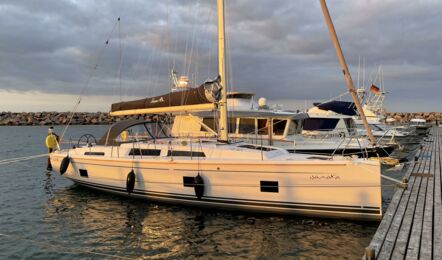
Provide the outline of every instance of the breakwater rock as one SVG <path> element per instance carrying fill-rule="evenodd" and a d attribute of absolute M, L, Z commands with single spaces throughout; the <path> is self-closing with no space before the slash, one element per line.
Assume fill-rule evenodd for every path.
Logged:
<path fill-rule="evenodd" d="M 66 125 L 71 117 L 71 112 L 24 112 L 20 113 L 8 112 L 0 112 L 0 126 L 38 125 Z M 138 118 L 138 116 L 133 116 L 111 117 L 109 113 L 101 112 L 78 112 L 73 115 L 71 122 L 72 125 L 107 125 L 122 120 L 132 118 Z"/>
<path fill-rule="evenodd" d="M 401 123 L 408 123 L 410 120 L 414 118 L 418 118 L 428 120 L 426 121 L 430 123 L 441 122 L 442 120 L 442 112 L 417 112 L 413 113 L 393 112 L 389 112 L 386 117 L 393 118 L 398 122 Z"/>
<path fill-rule="evenodd" d="M 70 118 L 71 114 L 70 112 L 23 112 L 19 113 L 13 112 L 0 112 L 0 126 L 39 125 L 63 125 L 67 124 Z M 133 118 L 139 118 L 139 116 L 130 116 L 112 117 L 106 112 L 78 112 L 73 115 L 71 123 L 73 125 L 106 125 L 114 123 L 118 121 Z M 425 119 L 429 122 L 442 122 L 442 112 L 419 112 L 413 113 L 392 112 L 387 113 L 387 117 L 393 118 L 400 123 L 408 123 L 413 118 L 420 118 Z"/>

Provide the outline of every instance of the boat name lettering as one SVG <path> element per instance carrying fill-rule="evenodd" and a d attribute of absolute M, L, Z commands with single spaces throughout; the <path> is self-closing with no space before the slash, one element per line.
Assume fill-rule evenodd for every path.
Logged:
<path fill-rule="evenodd" d="M 312 175 L 310 176 L 310 180 L 339 180 L 341 179 L 340 176 L 334 175 L 335 174 L 330 174 L 328 175 Z"/>
<path fill-rule="evenodd" d="M 150 103 L 152 103 L 152 104 L 164 102 L 164 98 L 162 97 L 158 99 L 152 98 Z"/>

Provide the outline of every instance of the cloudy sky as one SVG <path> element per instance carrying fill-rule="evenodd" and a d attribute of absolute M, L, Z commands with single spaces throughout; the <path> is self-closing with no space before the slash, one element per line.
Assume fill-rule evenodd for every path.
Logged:
<path fill-rule="evenodd" d="M 216 44 L 216 0 L 94 0 L 1 0 L 0 8 L 0 111 L 26 111 L 71 110 L 78 95 L 83 95 L 79 111 L 107 111 L 112 102 L 166 93 L 169 88 L 169 73 L 173 68 L 180 74 L 188 75 L 196 85 L 217 75 Z M 338 95 L 347 89 L 325 24 L 318 0 L 226 0 L 226 20 L 228 68 L 231 90 L 252 92 L 290 108 L 309 106 L 311 101 L 324 100 Z M 391 111 L 442 111 L 442 17 L 442 0 L 361 0 L 355 1 L 329 0 L 328 5 L 355 83 L 369 85 L 371 81 L 379 82 L 379 71 L 383 72 L 385 89 L 388 93 L 385 106 Z"/>

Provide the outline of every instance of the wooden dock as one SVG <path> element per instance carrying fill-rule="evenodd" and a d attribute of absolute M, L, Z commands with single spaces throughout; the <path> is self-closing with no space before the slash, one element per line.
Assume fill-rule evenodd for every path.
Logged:
<path fill-rule="evenodd" d="M 408 180 L 408 189 L 397 189 L 371 242 L 365 253 L 364 258 L 369 259 L 442 259 L 442 230 L 441 175 L 441 158 L 442 128 L 438 127 L 432 127 L 430 136 L 423 143 L 423 147 L 417 155 L 415 162 L 411 165 L 405 176 Z"/>

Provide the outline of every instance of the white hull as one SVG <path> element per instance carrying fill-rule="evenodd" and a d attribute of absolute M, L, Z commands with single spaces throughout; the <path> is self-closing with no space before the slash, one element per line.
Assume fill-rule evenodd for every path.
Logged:
<path fill-rule="evenodd" d="M 128 196 L 181 205 L 190 205 L 261 212 L 308 215 L 318 217 L 332 217 L 371 220 L 378 220 L 382 217 L 380 178 L 379 164 L 363 161 L 306 160 L 298 162 L 287 160 L 276 163 L 272 161 L 222 160 L 210 160 L 200 159 L 160 157 L 152 159 L 147 156 L 135 158 L 120 156 L 111 157 L 83 155 L 85 151 L 90 151 L 91 148 L 78 148 L 69 152 L 71 162 L 64 176 L 82 185 L 95 189 Z M 195 177 L 199 172 L 204 181 L 204 196 L 200 199 L 196 198 L 194 187 L 184 185 L 184 177 Z M 136 175 L 134 191 L 129 194 L 126 190 L 126 180 L 128 173 L 133 169 Z M 55 171 L 59 171 L 61 160 L 68 154 L 65 152 L 57 152 L 50 155 Z M 276 186 L 269 187 L 274 191 L 262 191 L 262 181 L 275 182 Z M 96 149 L 110 154 L 112 147 L 96 147 Z M 84 174 L 87 170 L 87 176 L 80 176 L 80 168 Z"/>

